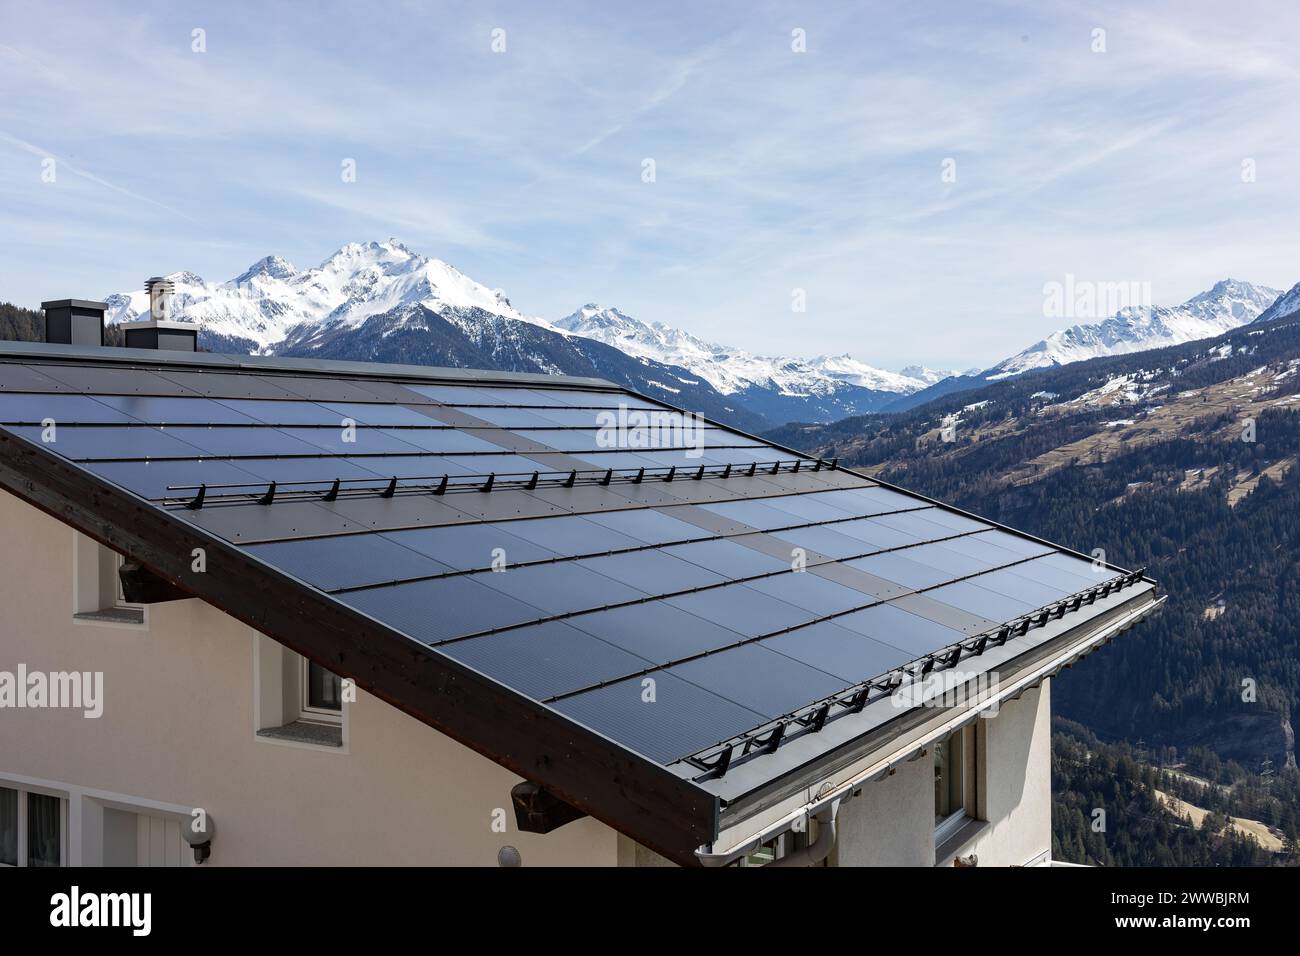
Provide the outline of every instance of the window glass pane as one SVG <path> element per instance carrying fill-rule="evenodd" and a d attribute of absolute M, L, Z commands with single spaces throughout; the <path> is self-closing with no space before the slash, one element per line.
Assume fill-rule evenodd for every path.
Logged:
<path fill-rule="evenodd" d="M 315 663 L 308 662 L 308 706 L 312 708 L 331 710 L 341 710 L 341 678 Z"/>
<path fill-rule="evenodd" d="M 17 802 L 18 796 L 17 791 L 6 788 L 0 788 L 0 864 L 12 866 L 17 866 Z"/>
<path fill-rule="evenodd" d="M 962 751 L 962 731 L 957 731 L 934 745 L 934 775 L 936 824 L 941 822 L 956 813 L 964 810 L 963 760 Z"/>
<path fill-rule="evenodd" d="M 27 801 L 28 835 L 28 867 L 56 867 L 60 865 L 61 851 L 61 802 L 59 798 L 42 794 L 28 793 L 26 797 Z"/>

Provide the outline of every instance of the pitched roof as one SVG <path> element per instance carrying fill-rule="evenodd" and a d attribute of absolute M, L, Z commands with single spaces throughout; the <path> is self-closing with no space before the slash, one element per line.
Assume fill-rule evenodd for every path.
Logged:
<path fill-rule="evenodd" d="M 599 380 L 343 363 L 8 344 L 0 348 L 0 484 L 183 587 L 674 859 L 688 860 L 691 850 L 910 725 L 895 692 L 913 678 L 959 668 L 967 676 L 1009 667 L 1154 595 L 1149 581 L 850 471 L 686 414 Z M 193 546 L 209 549 L 206 573 L 190 570 Z"/>

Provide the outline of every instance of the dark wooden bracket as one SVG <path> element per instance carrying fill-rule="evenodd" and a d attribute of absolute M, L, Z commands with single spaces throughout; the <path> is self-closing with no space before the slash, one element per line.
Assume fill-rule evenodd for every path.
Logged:
<path fill-rule="evenodd" d="M 125 600 L 132 604 L 155 604 L 191 598 L 193 595 L 151 572 L 135 561 L 125 561 L 118 571 Z"/>
<path fill-rule="evenodd" d="M 525 781 L 512 788 L 511 793 L 518 828 L 523 832 L 546 834 L 589 814 L 569 804 L 535 783 Z"/>

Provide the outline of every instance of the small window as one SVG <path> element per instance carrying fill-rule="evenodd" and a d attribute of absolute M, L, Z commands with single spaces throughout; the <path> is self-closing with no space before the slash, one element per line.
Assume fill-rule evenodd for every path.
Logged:
<path fill-rule="evenodd" d="M 121 554 L 80 533 L 75 532 L 74 614 L 78 620 L 117 624 L 142 625 L 145 621 L 144 606 L 126 601 L 119 572 L 125 560 Z"/>
<path fill-rule="evenodd" d="M 0 866 L 58 867 L 66 864 L 66 801 L 58 796 L 16 788 L 0 787 Z"/>
<path fill-rule="evenodd" d="M 934 744 L 933 751 L 936 843 L 940 843 L 959 829 L 969 819 L 975 816 L 975 798 L 976 732 L 974 727 L 966 727 L 951 734 Z"/>
<path fill-rule="evenodd" d="M 343 749 L 345 745 L 346 711 L 345 687 L 342 677 L 259 633 L 255 633 L 255 731 L 259 739 Z"/>
<path fill-rule="evenodd" d="M 332 721 L 340 721 L 342 712 L 342 681 L 340 677 L 330 672 L 320 665 L 306 659 L 301 659 L 303 669 L 302 682 L 303 690 L 302 717 Z"/>

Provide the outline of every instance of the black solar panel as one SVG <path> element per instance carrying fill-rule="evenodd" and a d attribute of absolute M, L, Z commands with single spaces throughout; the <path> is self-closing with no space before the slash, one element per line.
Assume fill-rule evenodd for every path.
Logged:
<path fill-rule="evenodd" d="M 75 461 L 132 458 L 187 458 L 200 457 L 205 454 L 202 450 L 161 429 L 139 425 L 119 428 L 67 425 L 57 426 L 46 441 L 46 429 L 40 426 L 6 426 L 10 431 L 35 443 L 43 445 L 53 452 Z"/>
<path fill-rule="evenodd" d="M 770 718 L 780 717 L 845 688 L 845 681 L 789 657 L 757 645 L 747 645 L 713 654 L 669 669 L 667 673 L 697 685 L 717 695 Z"/>
<path fill-rule="evenodd" d="M 641 670 L 647 666 L 649 662 L 562 622 L 547 622 L 488 637 L 471 639 L 444 646 L 443 652 L 483 673 L 538 699 L 543 699 Z"/>
<path fill-rule="evenodd" d="M 220 404 L 261 423 L 279 426 L 302 425 L 315 425 L 342 428 L 341 416 L 325 406 L 305 401 L 287 401 L 253 400 L 223 398 L 218 400 Z"/>
<path fill-rule="evenodd" d="M 101 399 L 78 394 L 22 393 L 7 393 L 0 391 L 0 422 L 7 424 L 23 424 L 38 425 L 50 419 L 55 422 L 69 425 L 95 423 L 124 424 L 134 419 L 111 404 L 112 397 Z"/>
<path fill-rule="evenodd" d="M 250 546 L 249 552 L 267 563 L 279 567 L 321 590 L 368 585 L 449 572 L 451 568 L 426 555 L 411 550 L 381 535 L 350 535 L 339 537 L 270 543 Z"/>
<path fill-rule="evenodd" d="M 901 650 L 916 658 L 951 645 L 965 636 L 962 632 L 888 604 L 882 604 L 838 618 L 834 622 L 837 626 Z"/>
<path fill-rule="evenodd" d="M 253 425 L 255 419 L 221 402 L 204 398 L 178 398 L 135 396 L 106 396 L 99 396 L 97 400 L 140 422 L 163 425 Z"/>
<path fill-rule="evenodd" d="M 658 763 L 667 764 L 763 723 L 765 716 L 665 672 L 652 677 L 629 679 L 554 703 L 556 710 L 588 726 L 599 729 L 606 736 Z"/>
<path fill-rule="evenodd" d="M 338 599 L 361 612 L 391 625 L 422 642 L 432 644 L 481 631 L 526 623 L 546 616 L 545 612 L 470 578 L 459 576 L 340 594 Z"/>
<path fill-rule="evenodd" d="M 510 533 L 506 524 L 465 524 L 443 527 L 389 532 L 385 536 L 409 549 L 425 554 L 456 570 L 466 570 L 490 568 L 496 559 L 510 565 L 555 558 L 557 553 L 550 548 L 530 542 Z"/>
<path fill-rule="evenodd" d="M 706 569 L 713 570 L 731 580 L 779 571 L 788 568 L 790 564 L 731 540 L 709 540 L 665 548 L 663 552 Z"/>
<path fill-rule="evenodd" d="M 650 550 L 582 559 L 573 566 L 582 566 L 619 581 L 627 582 L 646 594 L 661 595 L 725 581 L 722 575 L 663 552 Z"/>
<path fill-rule="evenodd" d="M 681 413 L 617 389 L 564 384 L 392 380 L 339 374 L 0 361 L 0 426 L 234 545 L 315 589 L 320 600 L 337 601 L 516 691 L 658 763 L 672 764 L 1045 607 L 1118 579 L 1120 572 L 714 424 L 692 433 Z M 623 410 L 657 413 L 636 437 L 604 427 Z"/>
<path fill-rule="evenodd" d="M 84 467 L 89 471 L 144 498 L 161 499 L 180 494 L 191 498 L 194 492 L 174 492 L 168 490 L 170 486 L 208 483 L 214 485 L 258 481 L 265 478 L 244 467 L 248 461 L 238 466 L 221 460 L 208 459 L 197 461 L 193 460 L 173 461 L 168 460 L 115 462 L 110 461 L 85 463 Z"/>
<path fill-rule="evenodd" d="M 667 599 L 669 604 L 716 623 L 735 630 L 746 636 L 757 636 L 778 629 L 810 622 L 817 616 L 813 613 L 762 593 L 742 584 L 732 584 L 725 586 Z"/>
<path fill-rule="evenodd" d="M 642 598 L 646 592 L 576 564 L 545 564 L 476 576 L 477 580 L 505 595 L 522 600 L 548 614 L 566 614 Z"/>
<path fill-rule="evenodd" d="M 849 630 L 832 621 L 825 621 L 762 641 L 760 646 L 785 655 L 837 677 L 846 686 L 864 681 L 906 664 L 914 658 L 915 654 Z"/>
<path fill-rule="evenodd" d="M 742 635 L 721 625 L 705 620 L 664 602 L 659 601 L 626 606 L 579 616 L 570 620 L 573 626 L 657 664 L 664 664 L 737 643 L 743 639 Z"/>
<path fill-rule="evenodd" d="M 814 573 L 789 571 L 785 573 L 750 582 L 747 586 L 796 607 L 812 612 L 818 616 L 836 614 L 860 607 L 871 602 L 871 598 L 861 592 L 823 578 Z"/>

